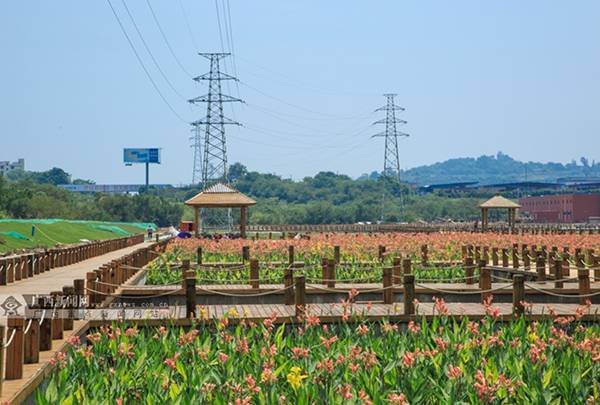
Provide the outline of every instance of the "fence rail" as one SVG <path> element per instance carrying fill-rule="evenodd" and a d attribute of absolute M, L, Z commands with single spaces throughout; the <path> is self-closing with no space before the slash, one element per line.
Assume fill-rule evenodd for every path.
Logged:
<path fill-rule="evenodd" d="M 0 257 L 0 286 L 24 279 L 30 278 L 55 268 L 67 266 L 73 264 L 120 249 L 138 244 L 144 242 L 144 235 L 140 234 L 133 236 L 120 238 L 79 244 L 58 248 L 45 249 L 44 251 L 28 253 L 24 254 Z"/>
<path fill-rule="evenodd" d="M 315 224 L 309 225 L 305 224 L 247 225 L 247 232 L 275 232 L 312 233 L 338 232 L 361 233 L 388 232 L 423 232 L 427 233 L 460 231 L 479 233 L 484 231 L 473 222 L 467 223 L 443 224 Z M 600 233 L 600 224 L 517 224 L 511 229 L 505 224 L 490 224 L 485 232 L 492 233 L 562 234 L 589 233 Z"/>

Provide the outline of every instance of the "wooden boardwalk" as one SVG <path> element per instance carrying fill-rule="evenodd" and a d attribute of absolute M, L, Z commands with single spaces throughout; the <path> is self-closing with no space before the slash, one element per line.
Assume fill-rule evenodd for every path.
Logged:
<path fill-rule="evenodd" d="M 0 295 L 31 294 L 48 294 L 53 291 L 57 291 L 62 290 L 63 286 L 72 285 L 74 279 L 85 279 L 86 272 L 92 271 L 109 262 L 117 259 L 136 250 L 150 245 L 153 242 L 144 242 L 98 256 L 70 265 L 53 269 L 30 278 L 20 280 L 5 286 L 0 286 Z"/>
<path fill-rule="evenodd" d="M 361 302 L 360 301 L 348 306 L 337 303 L 306 304 L 306 310 L 308 314 L 319 317 L 322 322 L 339 322 L 346 316 L 371 321 L 386 319 L 403 322 L 422 316 L 430 318 L 437 314 L 434 303 L 419 303 L 416 308 L 416 315 L 405 315 L 403 303 L 386 304 Z M 295 305 L 273 304 L 220 304 L 218 305 L 196 305 L 197 321 L 211 322 L 226 317 L 232 320 L 260 321 L 273 317 L 277 323 L 297 322 Z M 171 306 L 166 308 L 118 309 L 105 309 L 85 310 L 85 317 L 93 327 L 119 320 L 140 324 L 190 323 L 185 317 L 186 306 Z M 586 308 L 576 304 L 532 304 L 525 314 L 529 319 L 535 320 L 557 316 L 574 316 L 578 309 L 583 310 L 583 320 L 594 321 L 600 320 L 600 304 L 593 304 Z M 449 316 L 459 318 L 467 317 L 474 320 L 480 319 L 486 316 L 486 307 L 478 303 L 445 303 Z M 490 306 L 497 309 L 501 320 L 513 319 L 513 308 L 511 303 L 497 303 Z"/>

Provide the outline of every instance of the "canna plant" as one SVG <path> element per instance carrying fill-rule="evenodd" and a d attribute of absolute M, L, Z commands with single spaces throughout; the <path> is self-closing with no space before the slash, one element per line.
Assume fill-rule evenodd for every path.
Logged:
<path fill-rule="evenodd" d="M 67 349 L 53 360 L 56 366 L 45 388 L 37 391 L 38 404 L 161 403 L 189 404 L 198 403 L 373 404 L 451 404 L 470 403 L 509 404 L 595 404 L 600 400 L 600 328 L 598 324 L 586 325 L 574 319 L 528 323 L 522 317 L 509 323 L 497 323 L 492 315 L 479 321 L 455 320 L 441 315 L 428 322 L 424 319 L 404 325 L 381 322 L 364 322 L 356 313 L 346 321 L 333 324 L 322 324 L 318 314 L 308 314 L 305 320 L 295 325 L 275 325 L 275 317 L 256 323 L 243 320 L 235 324 L 227 317 L 187 328 L 172 326 L 138 328 L 120 322 L 90 332 L 83 340 L 72 339 Z"/>

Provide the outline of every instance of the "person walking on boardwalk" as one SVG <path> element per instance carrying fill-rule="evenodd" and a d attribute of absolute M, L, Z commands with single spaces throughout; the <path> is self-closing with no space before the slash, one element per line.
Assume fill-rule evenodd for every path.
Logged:
<path fill-rule="evenodd" d="M 152 240 L 153 234 L 153 230 L 152 226 L 149 225 L 147 229 L 147 234 L 148 240 Z"/>

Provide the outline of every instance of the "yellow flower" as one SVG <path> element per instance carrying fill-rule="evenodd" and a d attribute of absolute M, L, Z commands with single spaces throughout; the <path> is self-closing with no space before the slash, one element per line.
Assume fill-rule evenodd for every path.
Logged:
<path fill-rule="evenodd" d="M 302 380 L 308 377 L 309 376 L 301 374 L 301 369 L 298 367 L 292 367 L 289 374 L 287 376 L 287 380 L 294 390 L 295 392 L 302 384 Z"/>
<path fill-rule="evenodd" d="M 236 308 L 230 308 L 228 312 L 228 314 L 234 317 L 238 317 L 240 316 L 238 312 L 234 309 Z"/>

